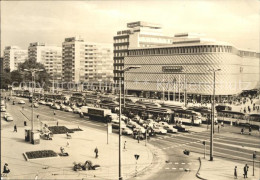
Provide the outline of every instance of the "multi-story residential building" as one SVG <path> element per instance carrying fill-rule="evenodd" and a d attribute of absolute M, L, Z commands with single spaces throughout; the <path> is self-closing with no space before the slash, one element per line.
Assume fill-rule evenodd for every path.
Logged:
<path fill-rule="evenodd" d="M 129 48 L 150 47 L 163 45 L 172 44 L 172 37 L 165 36 L 163 35 L 161 26 L 157 24 L 147 23 L 148 22 L 137 21 L 139 22 L 135 22 L 129 23 L 127 24 L 128 30 L 118 31 L 116 36 L 114 36 L 114 81 L 115 85 L 118 85 L 120 76 L 123 81 L 124 79 L 124 75 L 122 71 L 124 68 L 124 58 L 127 56 Z"/>
<path fill-rule="evenodd" d="M 4 69 L 10 69 L 10 71 L 17 70 L 19 63 L 21 63 L 26 62 L 24 61 L 28 59 L 28 51 L 26 50 L 24 50 L 17 46 L 6 46 L 4 50 L 4 60 L 3 65 Z"/>
<path fill-rule="evenodd" d="M 44 43 L 34 42 L 36 43 L 30 43 L 29 47 L 28 48 L 28 58 L 31 60 L 41 63 L 45 66 L 46 71 L 50 74 L 51 78 L 56 81 L 61 81 L 62 73 L 62 47 L 57 46 L 53 45 L 48 45 Z"/>
<path fill-rule="evenodd" d="M 197 101 L 210 100 L 213 89 L 213 72 L 208 70 L 219 69 L 216 73 L 216 85 L 215 92 L 217 100 L 226 99 L 232 96 L 240 93 L 244 90 L 251 90 L 259 87 L 260 61 L 260 56 L 259 52 L 240 49 L 228 43 L 215 41 L 194 36 L 186 33 L 176 34 L 171 45 L 156 47 L 142 47 L 129 49 L 128 55 L 125 59 L 125 67 L 134 66 L 138 65 L 140 68 L 131 70 L 127 73 L 127 77 L 125 81 L 128 92 L 140 96 L 160 98 L 171 100 L 179 99 L 183 100 L 185 91 L 188 93 L 188 99 Z"/>
<path fill-rule="evenodd" d="M 113 61 L 112 44 L 101 44 L 86 42 L 80 37 L 72 37 L 70 38 L 66 38 L 62 45 L 62 68 L 63 72 L 62 75 L 63 81 L 68 82 L 72 82 L 76 83 L 83 82 L 92 82 L 109 81 L 113 81 Z"/>

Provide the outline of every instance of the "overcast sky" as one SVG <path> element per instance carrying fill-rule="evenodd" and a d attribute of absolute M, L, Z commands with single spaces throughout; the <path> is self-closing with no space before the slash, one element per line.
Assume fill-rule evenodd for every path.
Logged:
<path fill-rule="evenodd" d="M 79 35 L 83 37 L 86 41 L 104 43 L 113 43 L 113 37 L 117 31 L 126 29 L 126 23 L 137 21 L 145 21 L 162 24 L 165 35 L 172 36 L 176 33 L 187 32 L 191 32 L 202 33 L 211 38 L 232 43 L 239 48 L 259 50 L 259 34 L 260 22 L 259 15 L 260 1 L 256 0 L 209 0 L 205 1 L 199 0 L 192 0 L 188 1 L 180 0 L 165 0 L 113 1 L 105 1 L 100 1 L 19 1 L 1 1 L 1 49 L 3 50 L 4 46 L 17 45 L 23 48 L 27 49 L 29 43 L 34 42 L 43 42 L 60 45 L 64 40 L 64 38 Z"/>

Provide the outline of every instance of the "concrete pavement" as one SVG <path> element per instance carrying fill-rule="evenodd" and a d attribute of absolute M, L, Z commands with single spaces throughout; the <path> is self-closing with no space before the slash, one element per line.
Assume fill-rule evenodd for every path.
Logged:
<path fill-rule="evenodd" d="M 210 180 L 227 180 L 234 179 L 234 169 L 236 165 L 237 167 L 237 172 L 238 180 L 240 179 L 244 179 L 243 173 L 244 175 L 244 173 L 243 169 L 246 163 L 245 164 L 235 163 L 237 162 L 228 161 L 224 159 L 217 158 L 215 157 L 213 162 L 208 159 L 201 158 L 201 168 L 198 175 L 200 178 Z M 252 162 L 248 162 L 249 169 L 248 174 L 248 180 L 259 180 L 260 176 L 259 167 L 255 167 L 254 177 L 253 174 L 253 167 Z"/>
<path fill-rule="evenodd" d="M 34 179 L 37 173 L 38 175 L 38 179 L 85 179 L 83 178 L 92 179 L 117 179 L 118 175 L 118 135 L 114 134 L 109 134 L 109 144 L 107 144 L 107 136 L 106 132 L 82 126 L 80 127 L 84 131 L 77 131 L 71 134 L 73 139 L 67 139 L 65 134 L 55 134 L 52 141 L 42 140 L 39 145 L 33 145 L 25 141 L 24 127 L 20 126 L 17 133 L 13 132 L 13 127 L 4 127 L 2 130 L 1 144 L 2 142 L 1 164 L 3 168 L 4 163 L 8 163 L 11 172 L 8 176 L 9 179 Z M 126 149 L 123 149 L 122 156 L 122 174 L 125 180 L 135 175 L 136 161 L 134 157 L 135 154 L 139 154 L 140 158 L 138 159 L 137 170 L 139 172 L 148 167 L 152 163 L 153 157 L 151 150 L 144 146 L 144 143 L 137 143 L 136 141 L 129 138 L 122 137 L 122 142 L 127 141 L 126 145 Z M 52 150 L 58 153 L 62 145 L 69 154 L 69 157 L 60 157 L 49 159 L 39 159 L 26 161 L 22 153 L 29 151 L 42 150 Z M 102 167 L 98 170 L 74 172 L 72 169 L 74 162 L 80 163 L 79 162 L 83 163 L 87 160 L 91 160 L 94 164 L 98 164 Z M 71 123 L 59 120 L 59 124 L 67 127 L 68 128 L 78 128 Z M 94 150 L 97 146 L 99 150 L 99 156 L 96 160 Z M 68 141 L 70 147 L 66 147 Z"/>

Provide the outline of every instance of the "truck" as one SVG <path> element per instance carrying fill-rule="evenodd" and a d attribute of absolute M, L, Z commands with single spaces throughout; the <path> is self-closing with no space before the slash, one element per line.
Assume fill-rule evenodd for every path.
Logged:
<path fill-rule="evenodd" d="M 106 109 L 91 107 L 83 106 L 82 105 L 81 110 L 80 116 L 82 117 L 87 116 L 92 120 L 100 121 L 106 123 L 111 122 L 112 118 L 112 113 L 110 109 Z"/>

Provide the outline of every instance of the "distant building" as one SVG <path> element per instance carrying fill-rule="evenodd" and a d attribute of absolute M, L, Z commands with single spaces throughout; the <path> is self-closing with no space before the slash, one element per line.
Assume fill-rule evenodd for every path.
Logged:
<path fill-rule="evenodd" d="M 124 60 L 125 67 L 137 65 L 141 67 L 127 72 L 126 85 L 128 92 L 139 96 L 161 98 L 172 100 L 184 100 L 184 93 L 186 88 L 189 101 L 193 100 L 198 102 L 210 100 L 213 90 L 213 73 L 208 70 L 213 69 L 222 69 L 216 73 L 216 100 L 226 99 L 233 95 L 239 94 L 244 90 L 251 90 L 259 87 L 260 61 L 260 56 L 259 52 L 240 49 L 228 43 L 206 39 L 194 34 L 186 33 L 174 35 L 172 44 L 158 47 L 138 47 L 129 49 L 128 55 Z"/>
<path fill-rule="evenodd" d="M 120 76 L 122 80 L 124 80 L 124 76 L 122 71 L 124 68 L 124 58 L 127 56 L 129 47 L 130 48 L 136 48 L 149 47 L 160 46 L 170 44 L 172 44 L 172 37 L 164 36 L 162 32 L 162 29 L 160 25 L 146 22 L 138 21 L 137 22 L 127 23 L 128 30 L 118 31 L 116 36 L 114 36 L 114 82 L 117 86 L 118 85 Z"/>
<path fill-rule="evenodd" d="M 101 44 L 89 42 L 85 42 L 82 38 L 78 37 L 72 37 L 70 38 L 66 38 L 62 45 L 62 67 L 63 73 L 62 75 L 63 81 L 68 82 L 80 83 L 85 82 L 96 82 L 107 81 L 109 82 L 113 80 L 113 59 L 112 44 Z"/>
<path fill-rule="evenodd" d="M 29 47 L 28 48 L 28 57 L 29 59 L 40 63 L 44 65 L 46 70 L 50 75 L 52 79 L 53 80 L 57 81 L 61 81 L 62 77 L 62 47 L 57 46 L 53 45 L 48 45 L 44 43 L 34 42 L 36 43 L 30 43 Z"/>
<path fill-rule="evenodd" d="M 26 62 L 24 61 L 28 59 L 28 51 L 26 50 L 24 50 L 17 46 L 6 46 L 4 50 L 4 57 L 3 65 L 4 69 L 10 69 L 10 71 L 17 70 L 19 63 L 21 63 Z"/>

